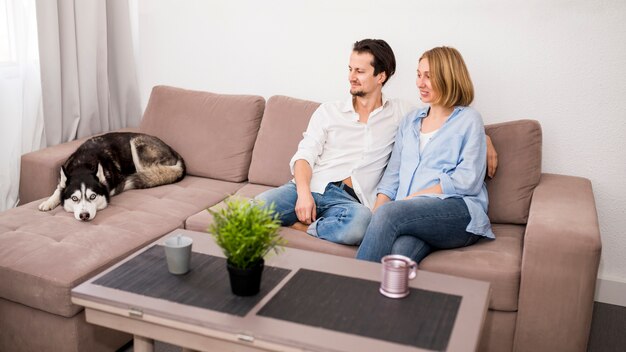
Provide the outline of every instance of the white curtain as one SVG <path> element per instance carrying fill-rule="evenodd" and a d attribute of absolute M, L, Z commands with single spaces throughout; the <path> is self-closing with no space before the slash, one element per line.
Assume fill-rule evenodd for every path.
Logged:
<path fill-rule="evenodd" d="M 140 101 L 133 48 L 129 4 L 129 0 L 37 0 L 37 15 L 40 42 L 39 46 L 42 75 L 43 105 L 46 145 L 50 146 L 99 133 L 138 125 L 141 117 Z"/>
<path fill-rule="evenodd" d="M 131 28 L 131 13 L 136 16 L 136 1 L 130 0 L 0 0 L 0 211 L 16 206 L 19 201 L 20 156 L 24 153 L 95 134 L 138 125 L 141 117 L 141 110 L 133 47 L 133 32 Z"/>
<path fill-rule="evenodd" d="M 38 38 L 36 18 L 35 0 L 0 0 L 0 211 L 10 208 L 16 205 L 18 201 L 20 158 L 21 154 L 35 150 L 41 147 L 43 127 L 40 71 L 38 51 Z"/>

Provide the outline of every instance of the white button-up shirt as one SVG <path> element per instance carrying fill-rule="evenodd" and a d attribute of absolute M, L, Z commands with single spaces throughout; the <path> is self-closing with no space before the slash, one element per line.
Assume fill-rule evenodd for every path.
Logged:
<path fill-rule="evenodd" d="M 312 192 L 323 193 L 328 183 L 342 180 L 351 177 L 354 190 L 362 204 L 370 208 L 374 206 L 376 195 L 376 187 L 381 178 L 390 156 L 398 126 L 403 117 L 414 108 L 411 105 L 399 99 L 389 100 L 382 96 L 383 105 L 370 113 L 367 123 L 360 123 L 358 114 L 354 109 L 352 97 L 343 101 L 322 104 L 313 114 L 296 152 L 289 163 L 293 175 L 295 162 L 301 159 L 307 161 L 312 169 L 312 177 L 310 187 Z"/>

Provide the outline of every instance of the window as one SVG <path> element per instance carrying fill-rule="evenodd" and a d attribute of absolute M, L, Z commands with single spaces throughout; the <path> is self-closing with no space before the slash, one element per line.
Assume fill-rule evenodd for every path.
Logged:
<path fill-rule="evenodd" d="M 0 0 L 0 64 L 12 63 L 16 61 L 15 52 L 15 44 L 13 38 L 13 13 L 10 1 L 4 0 Z"/>

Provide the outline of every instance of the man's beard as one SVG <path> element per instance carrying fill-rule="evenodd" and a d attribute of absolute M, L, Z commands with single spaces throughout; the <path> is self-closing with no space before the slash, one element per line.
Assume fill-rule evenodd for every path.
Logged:
<path fill-rule="evenodd" d="M 361 90 L 357 91 L 350 91 L 351 95 L 354 97 L 363 97 L 367 94 L 363 91 Z"/>

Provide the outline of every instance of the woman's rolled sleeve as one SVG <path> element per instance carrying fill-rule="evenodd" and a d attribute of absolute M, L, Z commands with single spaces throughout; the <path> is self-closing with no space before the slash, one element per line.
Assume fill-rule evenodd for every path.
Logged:
<path fill-rule="evenodd" d="M 441 173 L 439 176 L 441 186 L 444 194 L 467 196 L 470 195 L 476 195 L 481 191 L 486 172 L 486 139 L 482 122 L 480 115 L 476 113 L 473 119 L 467 119 L 471 122 L 466 131 L 464 144 L 461 150 L 458 165 L 452 170 L 447 173 Z"/>

